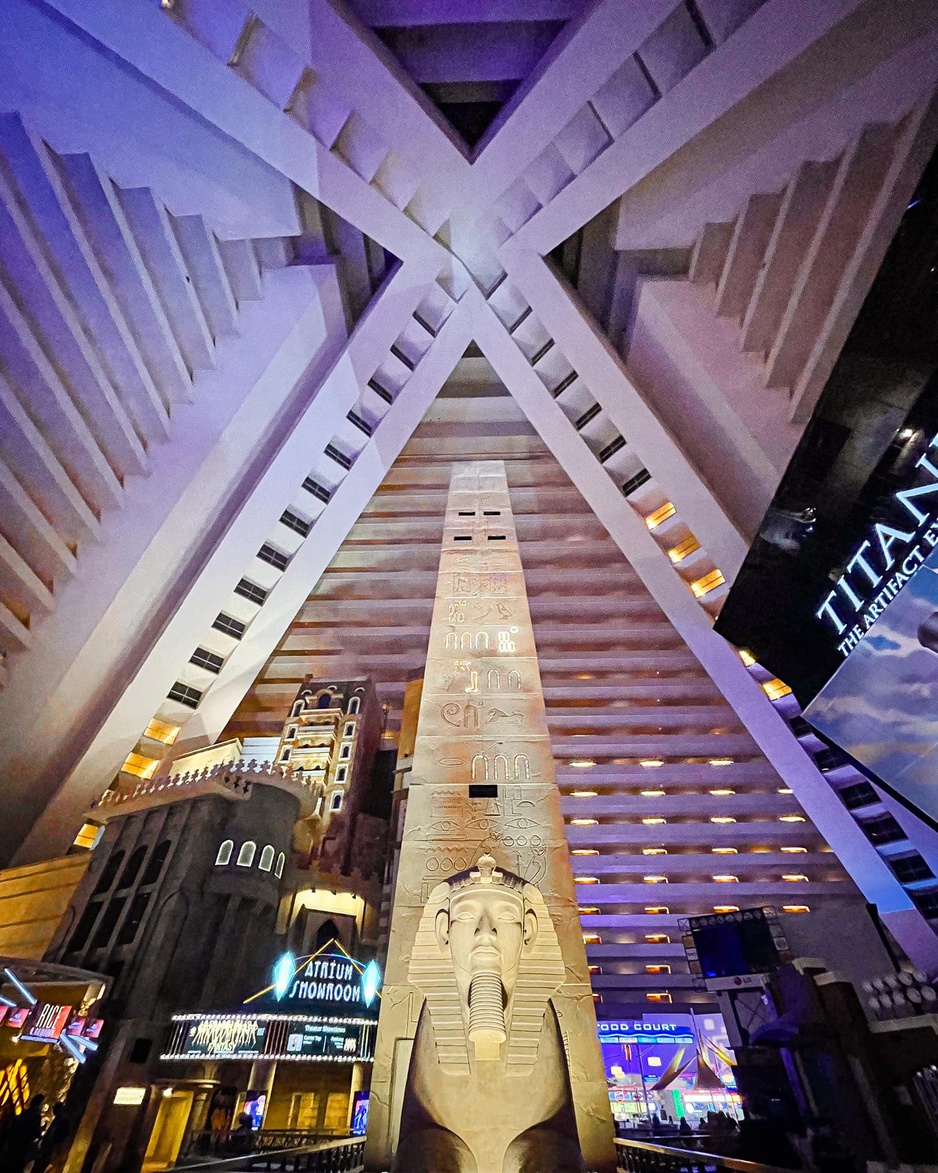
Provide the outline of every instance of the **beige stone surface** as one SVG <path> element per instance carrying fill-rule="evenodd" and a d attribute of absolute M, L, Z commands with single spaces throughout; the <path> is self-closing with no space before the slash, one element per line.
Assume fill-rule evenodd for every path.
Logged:
<path fill-rule="evenodd" d="M 568 1068 L 580 1144 L 587 1169 L 614 1169 L 613 1131 L 576 899 L 556 785 L 534 641 L 503 463 L 492 461 L 455 466 L 451 483 L 393 911 L 388 959 L 373 1076 L 366 1164 L 372 1170 L 388 1170 L 398 1140 L 399 1118 L 410 1050 L 426 998 L 409 980 L 412 956 L 425 908 L 442 881 L 475 865 L 484 854 L 537 889 L 559 946 L 559 984 L 550 997 L 551 1014 L 546 1014 L 533 1079 L 549 1090 Z M 523 1118 L 532 1080 L 509 1076 L 503 1056 L 482 1081 L 455 1086 L 453 1102 L 467 1107 L 466 1094 L 481 1099 L 474 1109 L 508 1120 Z M 490 1155 L 477 1173 L 502 1173 L 501 1159 Z M 431 1063 L 423 1030 L 414 1062 Z M 467 1078 L 444 1074 L 441 1065 L 433 1078 L 445 1100 L 444 1080 Z"/>

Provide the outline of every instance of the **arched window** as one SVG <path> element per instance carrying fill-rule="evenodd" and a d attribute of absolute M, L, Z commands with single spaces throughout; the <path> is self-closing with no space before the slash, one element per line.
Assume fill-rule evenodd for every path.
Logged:
<path fill-rule="evenodd" d="M 234 845 L 232 840 L 228 839 L 221 843 L 219 847 L 215 862 L 215 866 L 223 866 L 230 863 Z"/>
<path fill-rule="evenodd" d="M 335 791 L 331 797 L 330 810 L 333 812 L 337 812 L 341 810 L 343 801 L 343 791 Z"/>
<path fill-rule="evenodd" d="M 343 745 L 340 750 L 340 759 L 346 760 L 349 759 L 351 752 L 351 745 L 347 743 Z"/>
<path fill-rule="evenodd" d="M 259 869 L 264 872 L 270 872 L 274 862 L 274 848 L 270 845 L 266 845 L 262 850 L 259 863 Z"/>
<path fill-rule="evenodd" d="M 355 714 L 359 713 L 360 709 L 361 698 L 358 696 L 354 696 L 350 699 L 347 710 L 349 715 Z"/>
<path fill-rule="evenodd" d="M 126 854 L 122 849 L 113 853 L 105 864 L 98 882 L 92 895 L 97 895 L 108 891 L 112 886 Z"/>
<path fill-rule="evenodd" d="M 289 761 L 291 756 L 291 747 L 287 746 L 282 750 L 281 754 L 280 761 L 284 763 Z"/>
<path fill-rule="evenodd" d="M 171 846 L 171 841 L 167 839 L 160 842 L 153 851 L 141 881 L 142 886 L 155 883 L 159 877 Z"/>
<path fill-rule="evenodd" d="M 347 766 L 338 766 L 336 773 L 336 783 L 344 783 L 347 778 Z"/>
<path fill-rule="evenodd" d="M 251 867 L 254 861 L 256 850 L 256 843 L 252 841 L 247 841 L 242 844 L 237 857 L 236 864 L 240 867 Z"/>
<path fill-rule="evenodd" d="M 118 885 L 118 890 L 123 890 L 132 886 L 136 880 L 138 874 L 142 865 L 148 849 L 148 845 L 139 845 L 132 853 L 125 867 Z"/>
<path fill-rule="evenodd" d="M 316 707 L 320 709 L 326 709 L 331 706 L 333 698 L 331 693 L 325 692 L 319 697 Z"/>
<path fill-rule="evenodd" d="M 304 703 L 302 699 L 295 701 L 292 711 L 291 715 L 295 717 L 299 716 L 301 714 L 304 707 Z"/>
<path fill-rule="evenodd" d="M 278 879 L 282 877 L 285 861 L 285 853 L 280 852 L 277 859 L 275 870 L 275 875 Z"/>

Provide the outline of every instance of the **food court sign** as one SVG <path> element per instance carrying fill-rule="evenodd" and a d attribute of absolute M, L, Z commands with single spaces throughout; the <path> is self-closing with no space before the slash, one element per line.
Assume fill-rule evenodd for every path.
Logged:
<path fill-rule="evenodd" d="M 878 521 L 872 525 L 865 538 L 852 552 L 841 575 L 815 612 L 816 617 L 832 629 L 839 638 L 838 651 L 845 656 L 849 653 L 938 544 L 938 435 L 934 435 L 914 466 L 917 478 L 925 476 L 924 482 L 894 493 L 890 519 L 894 524 Z"/>

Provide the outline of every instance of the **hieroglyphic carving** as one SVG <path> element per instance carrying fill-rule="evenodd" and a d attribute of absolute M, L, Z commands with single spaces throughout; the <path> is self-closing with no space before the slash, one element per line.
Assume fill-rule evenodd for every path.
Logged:
<path fill-rule="evenodd" d="M 608 1094 L 598 1046 L 584 951 L 558 793 L 526 595 L 503 466 L 495 461 L 453 470 L 416 742 L 411 767 L 372 1088 L 372 1114 L 366 1156 L 368 1169 L 389 1169 L 397 1130 L 392 1114 L 403 1094 L 405 1041 L 413 1038 L 418 1008 L 407 959 L 415 956 L 420 918 L 442 881 L 482 863 L 480 856 L 492 856 L 478 875 L 502 873 L 541 890 L 548 918 L 556 928 L 564 971 L 554 997 L 569 1034 L 571 1094 L 587 1167 L 607 1173 L 613 1166 Z M 511 1078 L 502 1044 L 501 1059 L 478 1059 L 467 1016 L 457 1023 L 470 1070 L 459 1084 L 441 1067 L 433 1032 L 417 1034 L 413 1055 L 426 1055 L 434 1084 L 430 1114 L 435 1125 L 429 1149 L 419 1149 L 408 1130 L 419 1131 L 418 1117 L 401 1119 L 401 1156 L 394 1167 L 412 1173 L 463 1168 L 462 1159 L 433 1148 L 444 1134 L 461 1136 L 474 1173 L 504 1173 L 504 1168 L 541 1168 L 537 1155 L 525 1154 L 526 1165 L 513 1164 L 519 1153 L 505 1154 L 526 1124 L 531 1081 Z M 538 1035 L 534 1049 L 540 1086 L 556 1086 L 555 1073 L 565 1068 L 563 1048 L 551 1009 L 552 1030 Z M 488 999 L 489 1008 L 506 1007 L 505 1033 L 510 1040 L 512 1011 L 509 992 L 503 981 L 501 996 Z M 472 1083 L 474 1063 L 493 1065 L 481 1082 Z M 452 537 L 466 533 L 470 525 L 474 541 L 454 546 Z M 449 947 L 431 935 L 430 944 L 441 958 Z M 506 926 L 525 922 L 503 908 Z M 465 1107 L 481 1125 L 463 1126 Z M 484 516 L 479 485 L 486 483 Z M 574 1154 L 568 1168 L 581 1168 Z M 503 539 L 490 546 L 485 535 Z"/>

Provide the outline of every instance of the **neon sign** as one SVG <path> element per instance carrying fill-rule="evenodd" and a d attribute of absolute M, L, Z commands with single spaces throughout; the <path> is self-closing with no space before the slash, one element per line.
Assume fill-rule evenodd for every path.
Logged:
<path fill-rule="evenodd" d="M 854 550 L 846 563 L 844 571 L 815 613 L 815 617 L 831 626 L 841 639 L 837 649 L 844 656 L 855 646 L 938 543 L 938 500 L 932 501 L 932 513 L 924 512 L 918 501 L 938 493 L 938 469 L 930 457 L 938 446 L 937 433 L 913 467 L 924 470 L 932 479 L 928 482 L 895 492 L 893 499 L 914 522 L 911 529 L 900 528 L 881 522 L 874 523 L 868 535 Z"/>

